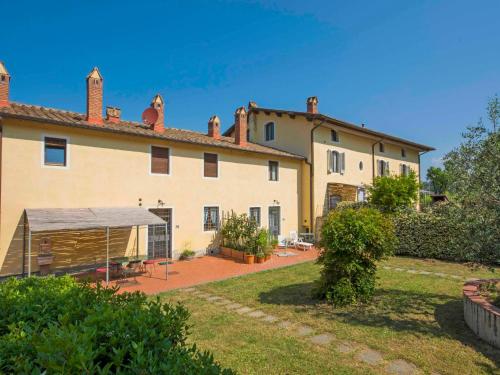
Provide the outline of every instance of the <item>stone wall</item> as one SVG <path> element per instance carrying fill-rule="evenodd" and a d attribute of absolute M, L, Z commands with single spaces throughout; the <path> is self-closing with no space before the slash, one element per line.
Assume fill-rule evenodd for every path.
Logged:
<path fill-rule="evenodd" d="M 467 282 L 463 287 L 464 305 L 464 318 L 467 324 L 480 338 L 496 347 L 500 348 L 500 308 L 493 305 L 480 295 L 479 290 L 481 285 L 494 282 L 499 283 L 500 279 L 495 279 L 491 280 L 480 280 Z"/>

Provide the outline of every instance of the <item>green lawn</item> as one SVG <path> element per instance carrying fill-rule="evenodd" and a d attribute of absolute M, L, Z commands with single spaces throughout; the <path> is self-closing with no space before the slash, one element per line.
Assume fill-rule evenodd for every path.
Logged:
<path fill-rule="evenodd" d="M 223 297 L 297 324 L 308 325 L 317 333 L 331 333 L 336 339 L 327 346 L 312 345 L 306 338 L 295 335 L 293 327 L 287 329 L 236 313 L 188 293 L 172 292 L 163 295 L 167 300 L 183 302 L 192 312 L 190 337 L 200 348 L 212 351 L 216 359 L 224 365 L 245 374 L 348 374 L 385 373 L 385 368 L 390 360 L 401 359 L 414 364 L 425 373 L 452 374 L 497 374 L 500 363 L 500 351 L 477 339 L 464 323 L 462 314 L 461 281 L 450 278 L 380 269 L 376 296 L 370 304 L 340 309 L 335 309 L 311 298 L 312 283 L 318 278 L 319 266 L 313 263 L 306 263 L 295 266 L 253 274 L 197 287 L 201 291 Z M 459 275 L 465 277 L 498 277 L 498 272 L 492 273 L 485 269 L 473 270 L 458 264 L 402 258 L 394 258 L 382 263 L 386 266 L 408 268 Z M 374 366 L 356 360 L 356 353 L 367 347 L 383 353 L 384 363 Z M 337 350 L 338 344 L 347 341 L 353 343 L 356 350 L 350 353 L 342 353 Z"/>

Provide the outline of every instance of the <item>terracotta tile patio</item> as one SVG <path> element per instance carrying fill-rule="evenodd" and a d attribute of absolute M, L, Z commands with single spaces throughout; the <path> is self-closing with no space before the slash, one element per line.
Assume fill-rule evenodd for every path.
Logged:
<path fill-rule="evenodd" d="M 279 268 L 309 261 L 316 259 L 318 255 L 318 251 L 314 248 L 305 252 L 292 249 L 286 249 L 287 252 L 291 252 L 297 254 L 294 256 L 284 257 L 280 257 L 274 254 L 270 260 L 261 264 L 248 265 L 238 261 L 220 256 L 205 256 L 188 261 L 174 261 L 174 263 L 168 265 L 168 279 L 165 281 L 165 267 L 157 264 L 151 271 L 151 277 L 147 274 L 136 277 L 136 283 L 132 277 L 125 281 L 112 281 L 109 285 L 118 285 L 121 292 L 143 291 L 147 294 L 154 294 L 174 289 L 183 288 L 205 283 L 229 278 L 271 269 Z"/>

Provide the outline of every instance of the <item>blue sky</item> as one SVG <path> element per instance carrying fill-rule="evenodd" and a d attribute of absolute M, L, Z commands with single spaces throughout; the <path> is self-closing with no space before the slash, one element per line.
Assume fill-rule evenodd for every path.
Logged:
<path fill-rule="evenodd" d="M 234 110 L 252 99 L 262 106 L 304 111 L 307 96 L 318 95 L 320 112 L 348 121 L 436 147 L 438 151 L 422 156 L 423 166 L 439 165 L 441 156 L 459 142 L 461 131 L 484 115 L 487 100 L 500 90 L 500 31 L 499 27 L 500 0 L 408 1 L 148 1 L 95 1 L 65 2 L 0 0 L 2 12 L 2 31 L 0 35 L 0 60 L 4 61 L 12 76 L 11 97 L 14 101 L 85 112 L 85 76 L 93 66 L 98 66 L 105 79 L 105 105 L 120 106 L 124 118 L 136 121 L 157 91 L 166 99 L 166 121 L 169 126 L 205 131 L 208 118 L 214 114 L 220 115 L 224 130 L 232 123 Z"/>

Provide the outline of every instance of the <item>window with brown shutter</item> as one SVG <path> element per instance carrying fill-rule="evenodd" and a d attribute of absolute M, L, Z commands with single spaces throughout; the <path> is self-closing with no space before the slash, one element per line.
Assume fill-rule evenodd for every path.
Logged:
<path fill-rule="evenodd" d="M 216 154 L 208 153 L 204 153 L 204 177 L 218 177 L 218 155 Z"/>
<path fill-rule="evenodd" d="M 169 148 L 160 147 L 156 146 L 151 146 L 151 173 L 158 174 L 169 174 Z"/>

